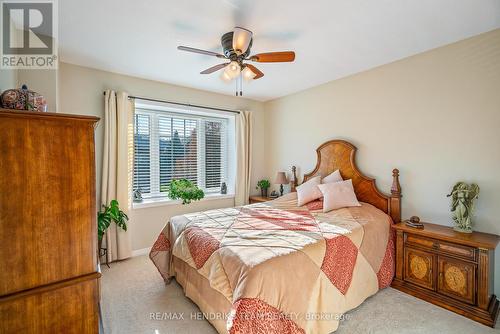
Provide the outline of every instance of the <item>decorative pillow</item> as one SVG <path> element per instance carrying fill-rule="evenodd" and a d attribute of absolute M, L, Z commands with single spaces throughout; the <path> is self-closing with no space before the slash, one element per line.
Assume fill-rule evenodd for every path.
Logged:
<path fill-rule="evenodd" d="M 306 204 L 305 206 L 306 206 L 308 210 L 313 211 L 319 210 L 323 210 L 323 199 L 321 198 L 316 200 L 315 200 Z"/>
<path fill-rule="evenodd" d="M 322 197 L 322 193 L 317 186 L 321 184 L 321 176 L 316 176 L 296 188 L 298 202 L 298 206 L 302 206 L 321 197 Z"/>
<path fill-rule="evenodd" d="M 322 193 L 324 198 L 323 208 L 323 212 L 328 212 L 332 210 L 341 208 L 346 207 L 361 206 L 357 199 L 354 190 L 351 179 L 344 181 L 324 184 L 320 184 L 318 187 Z"/>
<path fill-rule="evenodd" d="M 343 181 L 343 178 L 342 178 L 339 170 L 337 170 L 335 171 L 324 178 L 322 179 L 321 183 L 324 184 L 328 183 L 337 182 Z"/>

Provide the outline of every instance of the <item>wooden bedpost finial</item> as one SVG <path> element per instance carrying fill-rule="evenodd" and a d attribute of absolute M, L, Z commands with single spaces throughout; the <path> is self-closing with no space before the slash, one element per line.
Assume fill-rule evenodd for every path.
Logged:
<path fill-rule="evenodd" d="M 295 192 L 298 185 L 298 183 L 296 173 L 296 166 L 292 166 L 292 177 L 290 182 L 291 186 L 291 192 Z"/>
<path fill-rule="evenodd" d="M 397 169 L 393 169 L 393 181 L 391 189 L 391 193 L 393 197 L 401 197 L 401 187 L 399 181 L 399 170 Z"/>
<path fill-rule="evenodd" d="M 394 223 L 399 223 L 401 220 L 401 187 L 399 181 L 399 170 L 394 168 L 393 173 L 393 181 L 391 189 L 391 196 L 389 200 L 389 213 Z"/>

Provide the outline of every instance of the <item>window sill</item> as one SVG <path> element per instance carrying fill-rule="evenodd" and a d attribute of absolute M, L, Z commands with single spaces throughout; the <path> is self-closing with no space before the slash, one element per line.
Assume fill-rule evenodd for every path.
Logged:
<path fill-rule="evenodd" d="M 139 209 L 155 207 L 163 206 L 176 205 L 182 205 L 182 200 L 173 200 L 166 198 L 158 198 L 154 199 L 144 199 L 143 202 L 137 203 L 132 203 L 132 209 Z M 200 200 L 200 202 L 216 200 L 228 199 L 232 199 L 236 196 L 233 194 L 221 194 L 215 193 L 217 194 L 207 194 L 204 198 Z M 191 203 L 196 203 L 195 201 Z"/>

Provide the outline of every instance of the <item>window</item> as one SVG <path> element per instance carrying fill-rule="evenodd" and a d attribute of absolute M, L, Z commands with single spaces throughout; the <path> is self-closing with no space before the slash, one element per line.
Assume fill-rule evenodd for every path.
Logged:
<path fill-rule="evenodd" d="M 134 123 L 134 163 L 133 186 L 134 190 L 140 189 L 144 198 L 155 198 L 166 197 L 170 183 L 175 179 L 185 178 L 196 184 L 208 194 L 213 193 L 220 193 L 221 183 L 226 182 L 229 193 L 233 191 L 234 167 L 234 117 L 210 113 L 202 110 L 198 114 L 194 111 L 187 111 L 170 108 L 155 108 L 148 105 L 144 106 L 136 103 L 136 109 Z"/>

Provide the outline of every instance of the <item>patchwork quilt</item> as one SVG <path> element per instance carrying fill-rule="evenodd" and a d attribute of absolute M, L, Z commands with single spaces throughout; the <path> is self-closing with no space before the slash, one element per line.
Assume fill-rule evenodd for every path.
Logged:
<path fill-rule="evenodd" d="M 358 306 L 367 298 L 391 283 L 394 273 L 394 238 L 391 231 L 392 220 L 387 214 L 369 204 L 363 203 L 361 207 L 344 208 L 326 213 L 322 212 L 322 201 L 317 201 L 301 207 L 297 206 L 296 194 L 289 194 L 277 200 L 240 207 L 206 211 L 174 217 L 165 226 L 151 250 L 150 257 L 167 283 L 176 274 L 171 261 L 175 256 L 194 269 L 209 282 L 211 288 L 217 291 L 231 303 L 232 309 L 227 318 L 227 332 L 231 334 L 242 333 L 330 333 L 336 329 L 345 312 Z"/>

